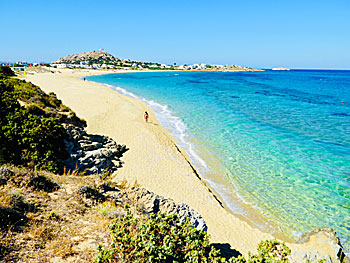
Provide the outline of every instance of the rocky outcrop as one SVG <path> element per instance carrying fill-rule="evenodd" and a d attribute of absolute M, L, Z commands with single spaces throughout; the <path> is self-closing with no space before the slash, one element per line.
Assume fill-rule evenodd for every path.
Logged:
<path fill-rule="evenodd" d="M 206 223 L 202 217 L 199 213 L 192 209 L 186 204 L 182 203 L 177 205 L 172 199 L 168 199 L 161 196 L 155 194 L 143 188 L 132 187 L 132 188 L 109 193 L 109 197 L 115 200 L 116 204 L 124 204 L 135 205 L 147 213 L 155 213 L 159 212 L 167 214 L 171 214 L 176 213 L 178 216 L 181 222 L 185 222 L 187 220 L 198 230 L 207 231 L 207 227 Z"/>
<path fill-rule="evenodd" d="M 87 134 L 84 129 L 71 124 L 63 124 L 68 134 L 69 138 L 65 142 L 67 150 L 71 157 L 67 160 L 66 160 L 64 164 L 66 171 L 72 171 L 77 169 L 87 175 L 92 174 L 116 171 L 119 167 L 122 167 L 122 163 L 119 158 L 129 149 L 124 145 L 120 145 L 107 136 Z"/>
<path fill-rule="evenodd" d="M 312 237 L 323 241 L 323 242 L 327 241 L 331 246 L 340 262 L 345 263 L 350 263 L 350 259 L 345 254 L 342 246 L 339 240 L 336 235 L 336 232 L 332 228 L 328 227 L 321 228 L 317 228 L 310 232 L 304 234 L 298 242 L 304 243 L 308 242 Z M 292 256 L 295 262 L 306 262 L 308 259 L 308 262 L 315 263 L 320 259 L 322 259 L 322 256 L 320 256 L 319 252 L 304 252 L 300 251 L 292 253 Z M 324 262 L 333 262 L 330 257 Z"/>

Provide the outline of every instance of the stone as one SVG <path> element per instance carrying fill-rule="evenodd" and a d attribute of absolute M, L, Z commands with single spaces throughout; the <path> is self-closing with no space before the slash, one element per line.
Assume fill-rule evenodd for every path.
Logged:
<path fill-rule="evenodd" d="M 199 213 L 192 209 L 186 204 L 182 203 L 177 205 L 172 199 L 168 199 L 161 196 L 155 194 L 143 188 L 131 187 L 133 188 L 121 190 L 118 192 L 112 194 L 111 196 L 115 201 L 116 203 L 123 204 L 139 205 L 147 213 L 157 213 L 159 212 L 167 214 L 171 214 L 175 213 L 178 215 L 180 222 L 184 222 L 187 220 L 198 230 L 207 231 L 207 227 L 206 223 L 202 217 Z"/>
<path fill-rule="evenodd" d="M 119 145 L 112 139 L 106 136 L 87 134 L 84 128 L 74 126 L 74 125 L 65 123 L 64 126 L 68 134 L 68 139 L 65 143 L 68 153 L 70 154 L 70 158 L 63 163 L 67 171 L 72 171 L 78 169 L 85 172 L 86 175 L 98 173 L 103 173 L 107 171 L 113 172 L 122 166 L 119 158 L 129 149 L 124 145 Z"/>
<path fill-rule="evenodd" d="M 98 142 L 92 142 L 88 144 L 81 144 L 81 146 L 82 150 L 87 151 L 95 150 L 101 148 L 102 146 L 102 144 Z"/>
<path fill-rule="evenodd" d="M 323 227 L 321 228 L 317 228 L 310 232 L 306 233 L 302 235 L 299 241 L 303 243 L 305 243 L 309 241 L 310 237 L 315 236 L 320 239 L 323 240 L 327 240 L 330 244 L 334 250 L 335 254 L 338 258 L 340 262 L 343 262 L 350 263 L 349 257 L 347 256 L 346 255 L 339 239 L 337 238 L 336 233 L 332 228 L 328 227 Z M 316 261 L 323 258 L 321 257 L 316 258 L 319 256 L 317 250 L 316 252 L 310 253 L 306 253 L 305 252 L 304 257 L 312 262 L 318 262 Z M 326 258 L 326 262 L 333 262 L 331 258 L 327 259 Z M 295 255 L 299 257 L 301 256 L 299 255 Z"/>

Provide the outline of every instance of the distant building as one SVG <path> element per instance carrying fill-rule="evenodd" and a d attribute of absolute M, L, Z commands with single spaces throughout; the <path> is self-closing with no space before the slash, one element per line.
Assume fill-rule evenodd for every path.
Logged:
<path fill-rule="evenodd" d="M 59 64 L 49 64 L 53 67 L 56 67 L 60 69 L 62 69 L 67 67 L 67 64 L 61 63 Z"/>
<path fill-rule="evenodd" d="M 17 61 L 16 64 L 26 66 L 28 63 L 25 61 Z"/>

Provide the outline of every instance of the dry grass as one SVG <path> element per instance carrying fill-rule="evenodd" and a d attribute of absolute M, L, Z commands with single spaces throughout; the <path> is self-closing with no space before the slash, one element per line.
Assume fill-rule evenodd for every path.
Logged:
<path fill-rule="evenodd" d="M 0 197 L 0 206 L 5 207 L 11 207 L 12 199 L 13 201 L 13 196 L 10 194 L 2 193 L 2 195 Z"/>
<path fill-rule="evenodd" d="M 72 170 L 70 169 L 66 169 L 68 168 L 64 167 L 63 176 L 85 176 L 86 172 L 88 169 L 83 170 L 85 171 L 80 171 L 76 165 L 76 168 Z"/>
<path fill-rule="evenodd" d="M 118 188 L 123 189 L 125 189 L 129 187 L 129 184 L 127 180 L 125 179 L 124 179 L 118 184 Z"/>
<path fill-rule="evenodd" d="M 137 188 L 142 186 L 138 183 L 137 179 L 136 178 L 133 184 L 134 185 L 132 186 Z"/>
<path fill-rule="evenodd" d="M 28 187 L 28 178 L 33 175 L 33 171 L 12 167 L 8 167 L 17 174 L 15 178 L 11 178 L 6 185 L 0 187 L 0 207 L 12 209 L 25 213 L 26 223 L 21 226 L 21 232 L 14 228 L 0 230 L 0 262 L 92 262 L 97 253 L 97 247 L 99 243 L 106 245 L 110 243 L 110 238 L 108 226 L 113 220 L 107 214 L 119 213 L 118 208 L 111 200 L 98 204 L 78 194 L 76 190 L 83 184 L 95 189 L 103 183 L 99 175 L 81 177 L 76 174 L 61 176 L 46 172 L 40 174 L 60 185 L 60 189 L 49 193 Z"/>

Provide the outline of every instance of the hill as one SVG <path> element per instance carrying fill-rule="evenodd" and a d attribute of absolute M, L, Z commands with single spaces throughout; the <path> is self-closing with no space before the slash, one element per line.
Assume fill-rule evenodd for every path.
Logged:
<path fill-rule="evenodd" d="M 121 61 L 119 58 L 115 57 L 109 53 L 108 53 L 104 51 L 91 51 L 87 52 L 82 52 L 78 54 L 76 54 L 68 55 L 53 62 L 51 63 L 56 64 L 64 63 L 69 64 L 74 64 L 82 62 L 97 63 L 112 63 L 112 64 L 116 62 Z"/>

